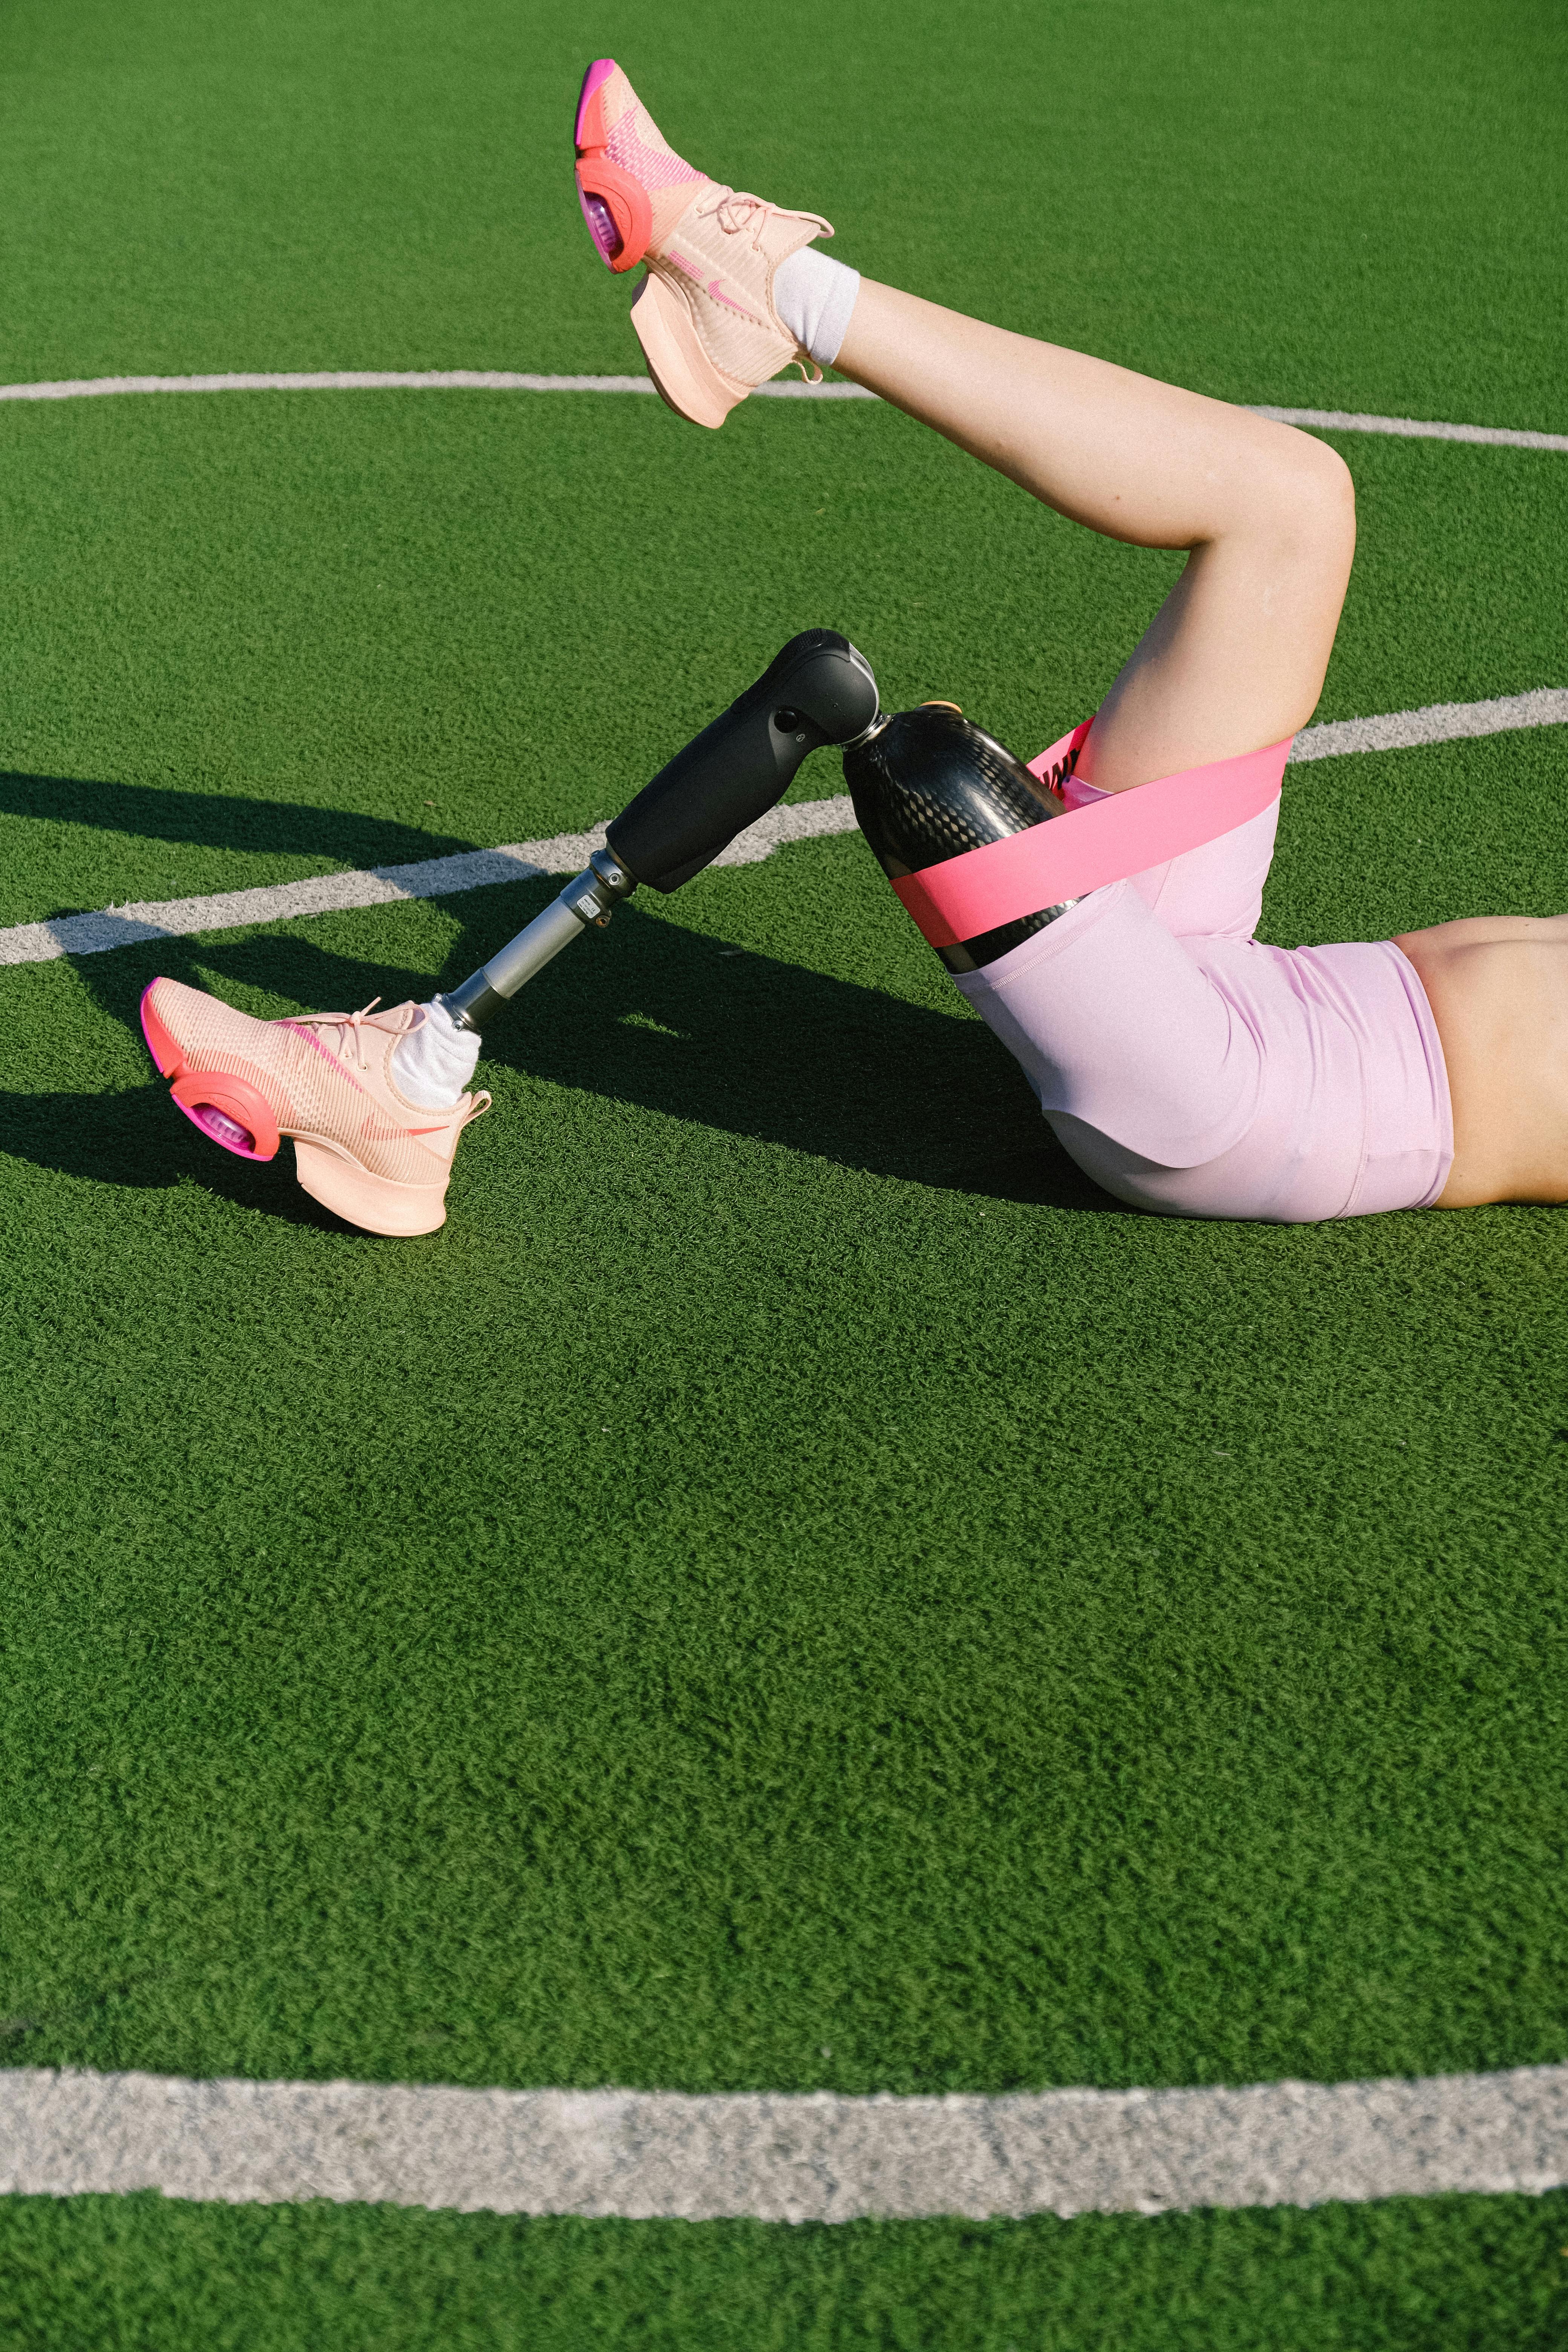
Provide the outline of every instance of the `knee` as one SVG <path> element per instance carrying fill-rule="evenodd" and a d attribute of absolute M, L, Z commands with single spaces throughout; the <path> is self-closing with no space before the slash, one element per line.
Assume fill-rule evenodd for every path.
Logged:
<path fill-rule="evenodd" d="M 1299 557 L 1312 559 L 1342 574 L 1347 573 L 1355 545 L 1356 521 L 1353 478 L 1343 459 L 1326 443 L 1292 427 L 1279 427 L 1280 439 L 1271 452 L 1272 472 L 1268 502 L 1276 531 Z"/>
<path fill-rule="evenodd" d="M 1346 462 L 1328 443 L 1289 427 L 1296 446 L 1293 455 L 1300 475 L 1300 494 L 1321 518 L 1325 529 L 1353 539 L 1355 525 L 1355 498 L 1353 478 Z"/>

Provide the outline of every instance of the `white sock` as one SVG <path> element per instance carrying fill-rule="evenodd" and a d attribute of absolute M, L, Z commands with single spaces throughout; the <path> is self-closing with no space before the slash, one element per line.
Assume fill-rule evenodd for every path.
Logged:
<path fill-rule="evenodd" d="M 457 1027 L 445 1005 L 437 1000 L 420 1006 L 420 1021 L 397 1042 L 392 1055 L 393 1075 L 399 1090 L 417 1108 L 437 1110 L 452 1109 L 467 1088 L 477 1063 L 481 1040 L 477 1033 Z"/>
<path fill-rule="evenodd" d="M 777 267 L 773 282 L 773 301 L 782 321 L 820 367 L 835 362 L 849 324 L 860 286 L 860 274 L 830 258 L 811 244 L 798 249 Z"/>

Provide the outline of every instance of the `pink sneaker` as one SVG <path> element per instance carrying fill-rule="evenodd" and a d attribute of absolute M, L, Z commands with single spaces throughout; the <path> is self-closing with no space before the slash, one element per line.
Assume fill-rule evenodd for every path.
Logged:
<path fill-rule="evenodd" d="M 344 1220 L 380 1235 L 413 1235 L 434 1231 L 446 1221 L 445 1197 L 458 1142 L 466 1127 L 489 1108 L 489 1094 L 464 1095 L 450 1111 L 421 1110 L 399 1094 L 391 1071 L 391 1054 L 418 1009 L 410 1003 L 379 1013 L 310 1013 L 273 1022 L 259 1021 L 171 979 L 157 978 L 142 996 L 141 1019 L 148 1046 L 179 1108 L 208 1139 L 243 1158 L 268 1160 L 286 1134 L 294 1139 L 297 1177 L 303 1189 Z"/>
<path fill-rule="evenodd" d="M 602 258 L 617 273 L 646 261 L 648 273 L 635 297 L 631 317 L 657 389 L 677 413 L 714 428 L 752 390 L 794 361 L 813 382 L 821 375 L 777 315 L 771 294 L 775 269 L 789 255 L 833 227 L 817 215 L 786 211 L 706 178 L 672 152 L 616 62 L 600 58 L 590 67 L 584 81 L 575 124 L 576 175 L 583 213 Z"/>

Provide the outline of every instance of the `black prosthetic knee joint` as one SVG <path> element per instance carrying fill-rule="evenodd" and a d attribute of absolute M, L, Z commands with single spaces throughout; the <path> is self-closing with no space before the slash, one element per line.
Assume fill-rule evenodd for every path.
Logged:
<path fill-rule="evenodd" d="M 663 894 L 681 887 L 780 799 L 808 753 L 827 744 L 843 744 L 864 733 L 878 715 L 877 688 L 870 669 L 847 638 L 830 630 L 803 632 L 784 647 L 764 674 L 660 771 L 607 830 L 614 856 L 641 881 Z"/>

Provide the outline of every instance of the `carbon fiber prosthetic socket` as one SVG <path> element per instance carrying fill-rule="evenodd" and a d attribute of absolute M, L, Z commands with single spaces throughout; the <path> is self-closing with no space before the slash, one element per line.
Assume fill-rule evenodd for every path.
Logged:
<path fill-rule="evenodd" d="M 860 829 L 886 874 L 893 879 L 922 870 L 1063 814 L 1061 804 L 1014 754 L 948 703 L 930 703 L 889 718 L 866 740 L 845 752 L 844 770 Z M 937 953 L 952 971 L 968 971 L 988 965 L 1065 912 L 1070 901 L 1041 908 Z"/>

